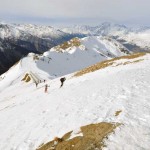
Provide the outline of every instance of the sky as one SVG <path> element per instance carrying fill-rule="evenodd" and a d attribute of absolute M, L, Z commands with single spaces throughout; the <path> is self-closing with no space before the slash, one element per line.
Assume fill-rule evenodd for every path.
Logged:
<path fill-rule="evenodd" d="M 16 23 L 21 22 L 19 23 L 24 23 L 47 24 L 55 24 L 59 25 L 72 24 L 80 24 L 97 25 L 103 22 L 113 22 L 123 24 L 131 24 L 149 26 L 150 22 L 149 15 L 150 17 L 150 0 L 27 0 L 23 1 L 19 0 L 0 0 L 0 21 L 6 21 Z"/>

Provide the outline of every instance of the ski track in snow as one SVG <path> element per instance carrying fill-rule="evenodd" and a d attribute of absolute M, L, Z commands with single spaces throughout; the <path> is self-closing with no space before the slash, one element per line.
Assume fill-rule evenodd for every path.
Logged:
<path fill-rule="evenodd" d="M 105 142 L 107 146 L 104 150 L 117 150 L 115 149 L 124 150 L 149 150 L 150 146 L 150 79 L 149 81 L 150 73 L 150 57 L 145 56 L 145 61 L 135 64 L 130 64 L 125 66 L 111 67 L 87 74 L 78 78 L 73 78 L 65 81 L 63 88 L 59 88 L 60 84 L 59 78 L 47 82 L 50 86 L 48 89 L 48 93 L 44 93 L 44 83 L 39 84 L 37 90 L 33 83 L 26 84 L 21 82 L 12 85 L 1 92 L 0 103 L 0 121 L 1 119 L 0 128 L 0 150 L 34 150 L 41 144 L 53 139 L 56 135 L 61 137 L 65 133 L 84 125 L 105 121 L 108 122 L 118 122 L 123 124 L 116 129 L 115 133 L 109 136 L 109 137 Z M 121 110 L 122 112 L 117 116 L 115 116 L 115 112 Z"/>

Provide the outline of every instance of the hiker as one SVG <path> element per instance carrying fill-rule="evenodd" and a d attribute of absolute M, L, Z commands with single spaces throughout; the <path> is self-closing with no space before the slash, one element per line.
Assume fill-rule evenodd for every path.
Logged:
<path fill-rule="evenodd" d="M 38 84 L 39 83 L 35 82 L 36 86 L 37 89 Z"/>
<path fill-rule="evenodd" d="M 44 84 L 46 80 L 44 78 Z"/>
<path fill-rule="evenodd" d="M 60 79 L 61 83 L 60 88 L 62 87 L 64 82 L 66 79 L 65 77 L 61 78 Z"/>
<path fill-rule="evenodd" d="M 45 87 L 45 93 L 47 93 L 48 87 L 51 87 L 46 84 Z"/>

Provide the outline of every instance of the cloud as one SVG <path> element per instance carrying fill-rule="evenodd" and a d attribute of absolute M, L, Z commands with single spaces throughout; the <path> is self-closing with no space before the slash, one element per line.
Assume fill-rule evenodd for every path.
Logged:
<path fill-rule="evenodd" d="M 23 1 L 17 0 L 0 0 L 0 17 L 2 18 L 10 16 L 10 17 L 17 16 L 22 16 L 38 18 L 59 18 L 91 18 L 96 18 L 100 20 L 107 19 L 119 21 L 130 20 L 137 19 L 135 20 L 140 20 L 145 19 L 143 21 L 149 18 L 150 14 L 149 8 L 150 4 L 150 0 L 27 0 Z"/>

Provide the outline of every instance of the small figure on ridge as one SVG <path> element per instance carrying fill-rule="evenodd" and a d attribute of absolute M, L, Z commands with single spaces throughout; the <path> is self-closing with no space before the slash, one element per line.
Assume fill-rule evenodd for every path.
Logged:
<path fill-rule="evenodd" d="M 60 88 L 63 86 L 64 82 L 66 79 L 65 77 L 61 78 L 60 79 L 61 83 Z"/>

